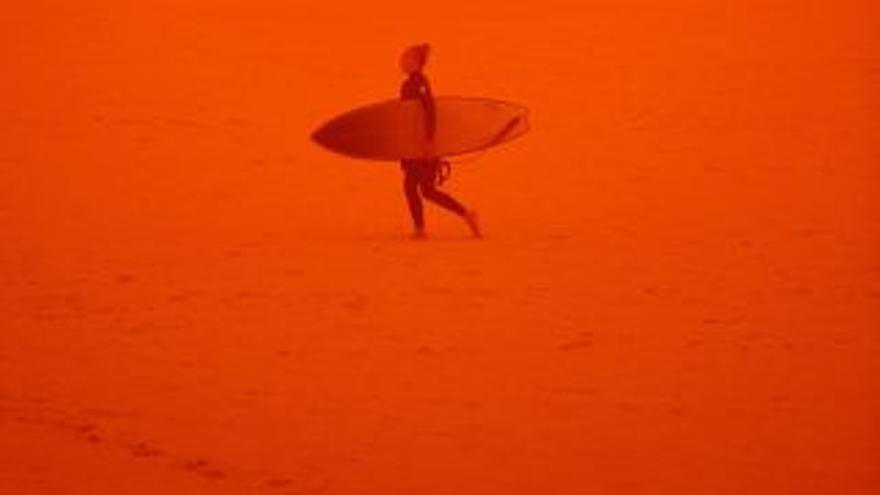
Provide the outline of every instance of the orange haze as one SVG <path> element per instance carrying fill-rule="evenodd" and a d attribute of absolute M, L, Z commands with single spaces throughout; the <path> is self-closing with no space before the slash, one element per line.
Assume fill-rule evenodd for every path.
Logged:
<path fill-rule="evenodd" d="M 859 494 L 880 490 L 880 215 L 880 14 L 876 0 L 805 1 L 801 0 L 450 0 L 442 2 L 229 0 L 31 0 L 5 3 L 0 22 L 0 437 L 0 494 L 565 495 L 598 494 Z M 493 97 L 525 104 L 532 110 L 531 134 L 456 166 L 447 189 L 480 211 L 487 238 L 473 241 L 461 221 L 428 204 L 428 241 L 411 242 L 398 164 L 358 162 L 325 152 L 307 139 L 321 122 L 354 106 L 398 95 L 400 49 L 425 40 L 434 47 L 427 71 L 437 94 Z"/>

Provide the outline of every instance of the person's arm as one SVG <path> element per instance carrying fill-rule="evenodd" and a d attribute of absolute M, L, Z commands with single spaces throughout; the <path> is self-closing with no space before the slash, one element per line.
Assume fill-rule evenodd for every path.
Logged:
<path fill-rule="evenodd" d="M 427 78 L 422 77 L 422 81 L 420 95 L 420 99 L 425 110 L 426 114 L 426 133 L 429 140 L 433 140 L 436 128 L 436 108 L 431 88 Z"/>

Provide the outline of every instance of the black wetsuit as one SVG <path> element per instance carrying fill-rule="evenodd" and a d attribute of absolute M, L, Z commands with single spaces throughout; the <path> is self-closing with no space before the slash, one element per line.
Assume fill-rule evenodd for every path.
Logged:
<path fill-rule="evenodd" d="M 423 207 L 419 193 L 421 190 L 421 196 L 459 215 L 465 215 L 467 210 L 460 203 L 450 196 L 436 189 L 437 181 L 441 166 L 441 161 L 437 159 L 424 160 L 408 159 L 401 161 L 401 166 L 404 172 L 404 188 L 411 216 L 415 227 L 420 230 L 424 227 Z M 420 72 L 413 72 L 401 86 L 401 99 L 417 99 L 422 102 L 426 111 L 427 122 L 426 131 L 429 139 L 433 139 L 436 122 L 436 118 L 433 98 L 427 78 Z"/>

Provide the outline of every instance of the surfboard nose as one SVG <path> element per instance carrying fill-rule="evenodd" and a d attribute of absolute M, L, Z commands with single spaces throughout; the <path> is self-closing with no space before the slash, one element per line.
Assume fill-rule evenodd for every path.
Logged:
<path fill-rule="evenodd" d="M 529 130 L 528 113 L 524 111 L 524 112 L 516 116 L 500 129 L 490 142 L 492 146 L 514 138 L 523 134 Z"/>

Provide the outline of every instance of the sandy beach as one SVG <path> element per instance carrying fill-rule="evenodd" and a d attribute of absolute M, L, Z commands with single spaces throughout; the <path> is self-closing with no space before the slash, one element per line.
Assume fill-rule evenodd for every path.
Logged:
<path fill-rule="evenodd" d="M 743 0 L 730 5 L 692 0 L 521 1 L 476 0 L 423 4 L 388 1 L 303 4 L 267 1 L 40 1 L 8 5 L 0 23 L 0 263 L 0 494 L 561 495 L 602 494 L 870 494 L 880 488 L 880 8 L 868 0 L 813 2 Z M 396 97 L 401 78 L 396 59 L 403 47 L 425 40 L 435 49 L 426 71 L 437 94 L 500 98 L 530 107 L 532 132 L 521 138 L 455 165 L 446 189 L 481 212 L 486 237 L 473 240 L 461 220 L 428 204 L 428 240 L 412 242 L 398 164 L 350 160 L 317 147 L 307 136 L 320 123 L 357 105 Z"/>

